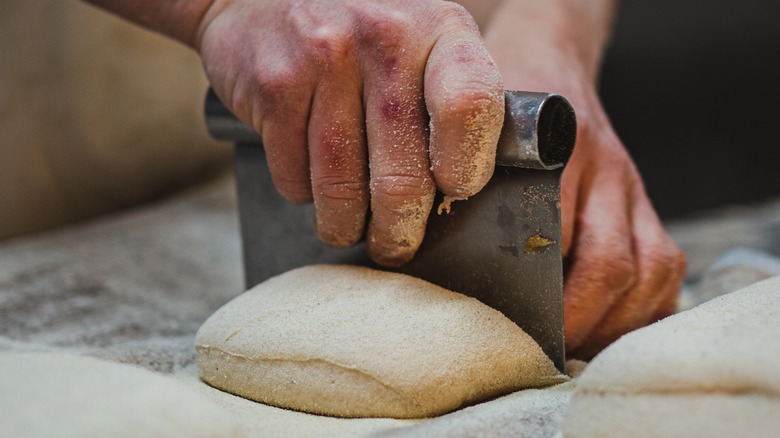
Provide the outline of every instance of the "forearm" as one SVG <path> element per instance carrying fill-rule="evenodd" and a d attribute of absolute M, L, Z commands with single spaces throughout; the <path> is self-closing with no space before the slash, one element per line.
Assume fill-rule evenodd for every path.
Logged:
<path fill-rule="evenodd" d="M 575 77 L 580 81 L 587 80 L 591 85 L 595 84 L 604 50 L 609 38 L 615 6 L 615 0 L 506 0 L 497 8 L 488 28 L 484 33 L 485 42 L 503 74 L 506 87 L 549 87 L 552 82 L 566 83 Z M 568 90 L 555 90 L 563 92 Z"/>
<path fill-rule="evenodd" d="M 203 17 L 209 9 L 214 0 L 84 0 L 147 28 L 167 35 L 191 47 L 195 47 L 198 27 Z"/>

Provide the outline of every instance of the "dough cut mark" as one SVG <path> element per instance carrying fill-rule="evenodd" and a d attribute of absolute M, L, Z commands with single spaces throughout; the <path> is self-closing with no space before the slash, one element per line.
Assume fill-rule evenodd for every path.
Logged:
<path fill-rule="evenodd" d="M 242 360 L 251 361 L 273 363 L 294 363 L 298 364 L 317 363 L 328 365 L 348 372 L 352 372 L 376 382 L 384 388 L 397 395 L 405 400 L 409 399 L 408 395 L 389 385 L 370 373 L 357 367 L 352 367 L 335 362 L 322 358 L 268 358 L 250 357 L 226 351 L 217 347 L 205 345 L 201 345 L 196 348 L 213 351 Z"/>

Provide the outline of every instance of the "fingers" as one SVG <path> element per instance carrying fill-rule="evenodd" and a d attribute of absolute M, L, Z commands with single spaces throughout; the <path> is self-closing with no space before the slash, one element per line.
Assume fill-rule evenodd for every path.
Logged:
<path fill-rule="evenodd" d="M 369 200 L 368 191 L 368 172 L 363 113 L 359 81 L 353 69 L 338 68 L 328 73 L 317 90 L 312 107 L 309 129 L 310 161 L 313 199 L 316 209 L 316 230 L 318 238 L 329 245 L 342 247 L 355 244 L 363 237 Z"/>
<path fill-rule="evenodd" d="M 385 266 L 399 266 L 411 259 L 422 241 L 428 214 L 432 206 L 435 188 L 429 168 L 425 107 L 422 96 L 423 65 L 415 54 L 398 50 L 392 50 L 370 65 L 375 66 L 368 75 L 365 83 L 366 121 L 370 177 L 371 216 L 367 237 L 367 249 L 371 257 L 378 263 Z"/>
<path fill-rule="evenodd" d="M 642 187 L 638 184 L 633 213 L 634 227 L 634 238 L 637 243 L 637 263 L 641 274 L 635 288 L 610 312 L 616 316 L 609 318 L 600 330 L 605 338 L 617 338 L 621 333 L 617 332 L 618 327 L 622 326 L 632 330 L 654 322 L 673 313 L 676 309 L 680 291 L 680 287 L 685 275 L 686 264 L 684 254 L 665 231 Z M 628 301 L 644 302 L 645 306 L 642 312 L 634 312 Z"/>
<path fill-rule="evenodd" d="M 667 316 L 674 310 L 685 268 L 684 256 L 665 232 L 652 207 L 639 181 L 634 184 L 631 209 L 632 233 L 637 279 L 635 283 L 610 309 L 590 334 L 588 341 L 571 353 L 577 357 L 589 359 L 627 332 L 637 329 L 655 321 L 660 317 Z"/>
<path fill-rule="evenodd" d="M 436 185 L 447 195 L 466 198 L 480 190 L 492 175 L 495 162 L 495 149 L 504 118 L 504 94 L 499 72 L 483 45 L 474 21 L 463 8 L 452 3 L 443 3 L 434 13 L 432 32 L 424 37 L 430 42 L 421 46 L 404 38 L 420 29 L 404 28 L 416 20 L 405 21 L 395 14 L 393 26 L 388 26 L 386 17 L 372 25 L 370 46 L 383 48 L 378 57 L 371 60 L 365 85 L 367 132 L 371 181 L 371 204 L 372 212 L 367 241 L 368 250 L 374 260 L 386 266 L 397 266 L 411 259 L 421 242 Z"/>
<path fill-rule="evenodd" d="M 302 81 L 293 68 L 280 67 L 276 69 L 268 68 L 259 73 L 257 92 L 248 95 L 255 100 L 248 105 L 255 109 L 247 111 L 252 114 L 253 127 L 262 134 L 266 158 L 273 182 L 279 193 L 291 202 L 303 203 L 312 201 L 307 134 L 313 87 L 308 81 Z M 241 100 L 242 96 L 234 96 L 234 106 L 239 106 L 235 102 Z"/>
<path fill-rule="evenodd" d="M 596 332 L 596 337 L 608 340 L 614 340 L 627 331 L 641 327 L 669 315 L 675 311 L 681 284 L 685 274 L 685 256 L 665 231 L 641 185 L 637 184 L 632 215 L 637 265 L 639 274 L 637 283 L 610 312 Z"/>
<path fill-rule="evenodd" d="M 567 351 L 572 352 L 586 342 L 594 329 L 610 309 L 634 283 L 636 274 L 631 235 L 632 229 L 629 220 L 629 207 L 628 194 L 619 185 L 626 179 L 623 175 L 624 167 L 605 161 L 601 171 L 595 171 L 580 183 L 580 189 L 582 209 L 579 213 L 577 227 L 579 233 L 572 249 L 573 262 L 565 280 L 564 297 L 564 324 Z"/>
<path fill-rule="evenodd" d="M 281 195 L 294 202 L 315 201 L 318 238 L 332 245 L 345 246 L 355 243 L 364 233 L 367 211 L 371 211 L 366 237 L 368 254 L 381 265 L 398 266 L 411 259 L 422 241 L 437 182 L 450 197 L 469 197 L 483 187 L 493 172 L 497 139 L 503 122 L 503 89 L 498 70 L 483 46 L 476 25 L 462 7 L 450 2 L 335 2 L 315 1 L 298 4 L 294 13 L 276 3 L 242 3 L 230 8 L 232 21 L 242 22 L 255 38 L 237 38 L 227 28 L 203 38 L 202 50 L 209 55 L 208 74 L 232 92 L 230 108 L 262 134 L 273 182 Z M 247 19 L 249 11 L 264 11 Z M 258 21 L 266 26 L 254 27 Z"/>
<path fill-rule="evenodd" d="M 295 72 L 296 68 L 292 63 L 279 61 L 275 68 L 257 66 L 253 71 L 254 81 L 240 81 L 230 80 L 214 83 L 214 88 L 220 98 L 239 119 L 253 127 L 263 138 L 263 145 L 268 165 L 274 185 L 279 193 L 289 201 L 297 203 L 303 203 L 312 201 L 308 157 L 307 130 L 313 86 L 310 78 L 300 78 Z"/>
<path fill-rule="evenodd" d="M 436 184 L 446 195 L 465 198 L 473 195 L 485 185 L 493 173 L 495 163 L 496 147 L 504 119 L 504 94 L 500 72 L 485 48 L 473 19 L 463 9 L 454 5 L 446 12 L 448 19 L 429 56 L 425 72 L 425 100 L 430 119 L 430 154 L 432 171 Z"/>

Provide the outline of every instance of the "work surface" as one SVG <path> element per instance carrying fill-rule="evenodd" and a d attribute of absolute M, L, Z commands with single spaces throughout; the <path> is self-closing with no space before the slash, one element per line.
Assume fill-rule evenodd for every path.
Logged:
<path fill-rule="evenodd" d="M 424 422 L 382 419 L 336 419 L 273 408 L 221 393 L 199 382 L 193 363 L 193 338 L 201 323 L 221 305 L 243 291 L 239 239 L 232 180 L 224 179 L 158 204 L 60 230 L 0 244 L 0 350 L 69 352 L 140 365 L 184 381 L 235 412 L 254 436 L 390 436 L 394 434 L 428 436 L 551 436 L 558 432 L 573 386 L 572 382 L 543 390 L 526 390 Z M 780 273 L 780 262 L 768 254 L 780 254 L 780 200 L 750 207 L 728 208 L 668 225 L 670 232 L 688 255 L 690 268 L 682 304 L 685 308 L 753 282 Z M 725 254 L 727 250 L 743 247 L 766 252 L 740 251 Z"/>

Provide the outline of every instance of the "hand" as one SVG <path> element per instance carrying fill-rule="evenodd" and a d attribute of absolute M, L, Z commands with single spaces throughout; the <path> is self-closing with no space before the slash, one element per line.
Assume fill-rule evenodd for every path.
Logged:
<path fill-rule="evenodd" d="M 566 345 L 571 357 L 589 359 L 623 334 L 656 321 L 675 312 L 680 288 L 685 272 L 685 257 L 664 230 L 647 196 L 636 168 L 608 122 L 595 94 L 591 93 L 587 102 L 581 103 L 577 144 L 569 165 L 564 171 L 562 185 L 563 250 L 568 263 L 564 297 Z"/>
<path fill-rule="evenodd" d="M 483 44 L 477 28 L 467 11 L 454 3 L 438 0 L 348 0 L 336 1 L 314 0 L 216 0 L 202 19 L 196 40 L 208 76 L 219 98 L 241 119 L 262 134 L 269 166 L 276 189 L 291 202 L 315 202 L 317 237 L 334 246 L 353 245 L 363 236 L 369 204 L 371 213 L 366 238 L 368 252 L 375 261 L 386 266 L 398 266 L 412 258 L 421 242 L 436 187 L 449 196 L 465 198 L 478 192 L 492 175 L 504 109 L 502 82 L 497 68 Z"/>
<path fill-rule="evenodd" d="M 685 270 L 685 257 L 664 230 L 646 194 L 637 170 L 610 124 L 597 96 L 595 85 L 601 51 L 608 32 L 612 2 L 601 0 L 552 0 L 544 3 L 529 1 L 507 2 L 494 18 L 484 38 L 500 69 L 508 89 L 557 92 L 568 98 L 577 113 L 578 131 L 575 149 L 562 177 L 562 244 L 565 260 L 564 311 L 567 356 L 589 359 L 623 334 L 674 313 Z"/>

